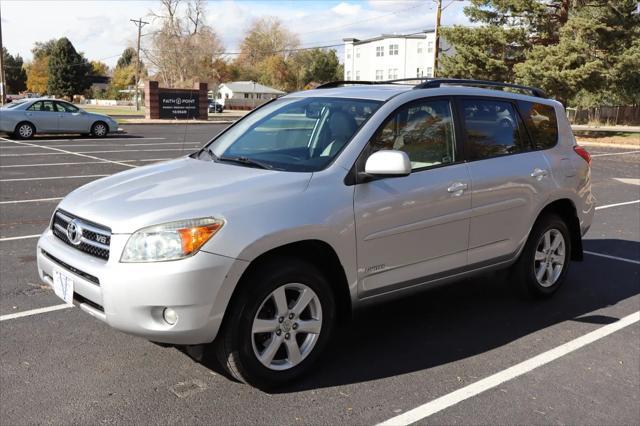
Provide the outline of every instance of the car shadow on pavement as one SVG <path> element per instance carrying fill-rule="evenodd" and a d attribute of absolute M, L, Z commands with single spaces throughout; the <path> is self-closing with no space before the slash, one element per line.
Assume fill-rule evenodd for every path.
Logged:
<path fill-rule="evenodd" d="M 584 262 L 572 262 L 567 281 L 554 297 L 548 300 L 532 301 L 522 300 L 513 289 L 514 285 L 504 273 L 492 273 L 433 289 L 411 297 L 365 309 L 348 325 L 342 326 L 329 345 L 312 373 L 292 385 L 276 390 L 275 393 L 287 393 L 370 381 L 425 370 L 491 351 L 530 334 L 569 320 L 595 324 L 606 324 L 619 319 L 602 315 L 588 315 L 596 310 L 616 304 L 640 293 L 640 266 L 629 263 L 585 254 Z M 634 259 L 631 254 L 640 252 L 640 243 L 620 240 L 585 241 L 585 249 L 607 254 L 612 253 Z M 220 373 L 222 371 L 212 356 L 205 356 L 200 363 Z M 541 348 L 532 352 L 532 356 L 545 350 Z"/>

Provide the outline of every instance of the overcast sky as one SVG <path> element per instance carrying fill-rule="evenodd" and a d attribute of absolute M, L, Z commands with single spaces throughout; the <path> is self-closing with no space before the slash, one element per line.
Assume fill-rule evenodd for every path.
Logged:
<path fill-rule="evenodd" d="M 208 1 L 207 6 L 207 20 L 222 40 L 228 52 L 236 52 L 244 30 L 256 17 L 275 16 L 281 19 L 288 28 L 299 35 L 303 47 L 340 44 L 345 37 L 367 38 L 384 33 L 410 33 L 434 27 L 436 3 L 432 0 L 313 1 L 309 0 L 285 1 L 263 1 L 236 0 L 232 1 Z M 31 60 L 31 49 L 35 42 L 67 36 L 79 51 L 83 51 L 90 60 L 102 60 L 112 67 L 125 47 L 135 45 L 136 27 L 129 19 L 141 17 L 153 23 L 144 29 L 143 33 L 153 31 L 154 24 L 149 14 L 150 10 L 159 10 L 159 1 L 134 1 L 102 0 L 89 1 L 23 0 L 0 0 L 4 46 L 13 54 L 19 53 L 27 61 Z M 461 10 L 467 2 L 444 0 L 443 25 L 464 24 L 468 22 Z"/>

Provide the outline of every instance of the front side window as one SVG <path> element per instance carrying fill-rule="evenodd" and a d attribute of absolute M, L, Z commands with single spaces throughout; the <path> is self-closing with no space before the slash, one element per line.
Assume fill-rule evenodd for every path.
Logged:
<path fill-rule="evenodd" d="M 537 149 L 549 149 L 556 145 L 558 137 L 558 130 L 555 109 L 551 106 L 538 103 L 523 101 L 518 101 L 519 108 L 523 116 L 524 122 Z"/>
<path fill-rule="evenodd" d="M 369 155 L 379 150 L 400 150 L 406 152 L 411 160 L 412 171 L 455 162 L 456 158 L 454 130 L 450 102 L 446 100 L 422 100 L 405 105 L 391 115 L 378 130 L 372 139 L 369 146 Z"/>
<path fill-rule="evenodd" d="M 519 128 L 518 117 L 513 106 L 510 102 L 498 100 L 464 99 L 460 103 L 462 111 L 463 123 L 467 135 L 465 148 L 470 160 L 476 160 L 529 151 L 530 148 Z"/>
<path fill-rule="evenodd" d="M 296 98 L 285 98 L 275 101 L 247 116 L 216 139 L 209 146 L 218 162 L 287 171 L 310 172 L 321 170 L 329 164 L 347 144 L 365 122 L 381 105 L 379 101 L 335 98 Z"/>

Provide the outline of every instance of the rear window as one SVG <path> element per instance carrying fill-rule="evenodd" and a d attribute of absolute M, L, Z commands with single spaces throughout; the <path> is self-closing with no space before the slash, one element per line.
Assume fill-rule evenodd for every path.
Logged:
<path fill-rule="evenodd" d="M 530 147 L 527 141 L 520 132 L 519 121 L 514 106 L 509 102 L 499 100 L 465 99 L 460 102 L 463 115 L 463 122 L 466 133 L 466 141 L 465 146 L 470 160 L 477 160 L 530 151 Z"/>
<path fill-rule="evenodd" d="M 556 145 L 558 137 L 557 119 L 556 118 L 555 109 L 551 106 L 538 103 L 523 101 L 518 101 L 518 105 L 523 116 L 524 121 L 527 128 L 537 149 L 549 149 Z"/>

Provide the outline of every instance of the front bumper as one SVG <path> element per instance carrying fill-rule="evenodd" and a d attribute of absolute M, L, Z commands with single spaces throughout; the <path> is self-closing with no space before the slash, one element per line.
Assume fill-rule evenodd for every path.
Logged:
<path fill-rule="evenodd" d="M 195 344 L 211 342 L 216 336 L 233 289 L 245 266 L 245 262 L 201 251 L 192 257 L 176 261 L 148 263 L 119 263 L 119 257 L 129 235 L 113 234 L 111 240 L 111 255 L 108 261 L 90 256 L 62 242 L 48 229 L 39 239 L 37 249 L 37 261 L 39 277 L 47 284 L 52 285 L 53 269 L 57 268 L 73 278 L 74 284 L 74 304 L 87 313 L 121 331 L 159 342 L 175 344 Z M 164 321 L 161 313 L 165 307 L 170 307 L 178 313 L 178 320 L 173 326 Z"/>

